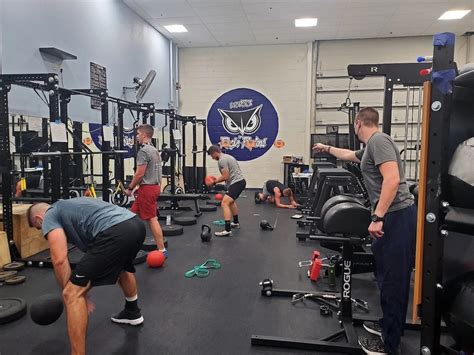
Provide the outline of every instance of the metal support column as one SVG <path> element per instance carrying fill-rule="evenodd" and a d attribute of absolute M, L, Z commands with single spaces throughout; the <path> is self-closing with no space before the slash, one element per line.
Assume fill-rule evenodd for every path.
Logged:
<path fill-rule="evenodd" d="M 102 157 L 102 197 L 103 201 L 110 202 L 110 194 L 109 190 L 111 185 L 110 182 L 109 172 L 110 166 L 110 155 L 105 153 Z M 107 126 L 109 122 L 108 121 L 109 112 L 108 107 L 108 102 L 105 94 L 101 96 L 101 123 L 103 126 Z M 110 151 L 110 142 L 103 140 L 102 145 L 102 151 Z"/>

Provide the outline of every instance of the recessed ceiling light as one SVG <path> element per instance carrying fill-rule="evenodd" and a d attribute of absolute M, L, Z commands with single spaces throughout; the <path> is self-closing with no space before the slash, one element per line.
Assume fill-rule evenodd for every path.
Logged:
<path fill-rule="evenodd" d="M 299 19 L 295 19 L 295 27 L 313 27 L 317 25 L 318 18 L 301 18 Z"/>
<path fill-rule="evenodd" d="M 175 25 L 171 25 L 163 26 L 171 33 L 179 33 L 188 32 L 188 30 L 182 25 L 179 24 Z"/>
<path fill-rule="evenodd" d="M 438 20 L 452 20 L 461 19 L 470 12 L 472 11 L 470 10 L 453 10 L 451 11 L 447 11 L 440 16 Z"/>

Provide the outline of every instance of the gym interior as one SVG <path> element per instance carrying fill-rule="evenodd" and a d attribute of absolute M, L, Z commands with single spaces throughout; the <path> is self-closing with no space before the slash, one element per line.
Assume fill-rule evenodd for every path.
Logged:
<path fill-rule="evenodd" d="M 23 0 L 0 0 L 0 160 L 2 212 L 0 227 L 0 354 L 328 354 L 474 354 L 474 170 L 470 164 L 474 155 L 474 100 L 473 1 L 273 0 Z M 65 249 L 68 273 L 64 276 L 42 217 L 38 228 L 34 206 L 65 206 L 74 200 L 131 217 L 146 229 L 135 254 L 107 265 L 126 273 L 129 262 L 134 265 L 137 290 L 131 299 L 114 285 L 95 285 L 80 295 L 82 324 L 76 323 L 68 288 L 104 233 L 92 233 L 89 246 L 73 244 L 76 238 L 66 232 L 77 227 L 64 222 Z M 141 175 L 145 148 L 159 154 L 153 185 L 160 185 L 152 218 L 143 218 L 139 206 L 149 174 Z M 117 312 L 139 302 L 140 323 L 117 321 Z M 90 217 L 86 208 L 76 213 L 112 226 L 112 217 Z M 413 224 L 399 216 L 408 209 L 413 212 Z M 394 173 L 397 178 L 391 196 L 388 190 Z M 143 142 L 143 126 L 153 130 Z M 366 120 L 378 113 L 375 127 Z M 387 149 L 397 154 L 381 160 Z M 386 144 L 375 146 L 375 135 Z M 162 239 L 156 238 L 156 219 Z M 398 243 L 383 244 L 391 236 Z M 394 312 L 402 316 L 393 325 Z"/>

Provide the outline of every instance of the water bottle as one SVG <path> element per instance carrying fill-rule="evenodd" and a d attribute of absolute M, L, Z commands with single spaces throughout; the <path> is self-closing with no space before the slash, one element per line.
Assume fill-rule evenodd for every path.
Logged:
<path fill-rule="evenodd" d="M 171 225 L 171 215 L 167 215 L 166 218 L 166 225 L 169 226 Z"/>

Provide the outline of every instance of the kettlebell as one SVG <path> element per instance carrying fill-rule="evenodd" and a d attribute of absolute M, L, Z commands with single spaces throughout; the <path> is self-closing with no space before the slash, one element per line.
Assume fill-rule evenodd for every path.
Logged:
<path fill-rule="evenodd" d="M 260 222 L 260 226 L 262 230 L 270 230 L 270 231 L 274 229 L 267 220 L 263 220 Z"/>
<path fill-rule="evenodd" d="M 207 225 L 203 224 L 201 228 L 201 239 L 203 242 L 207 242 L 211 240 L 212 236 L 211 232 L 211 228 Z"/>

